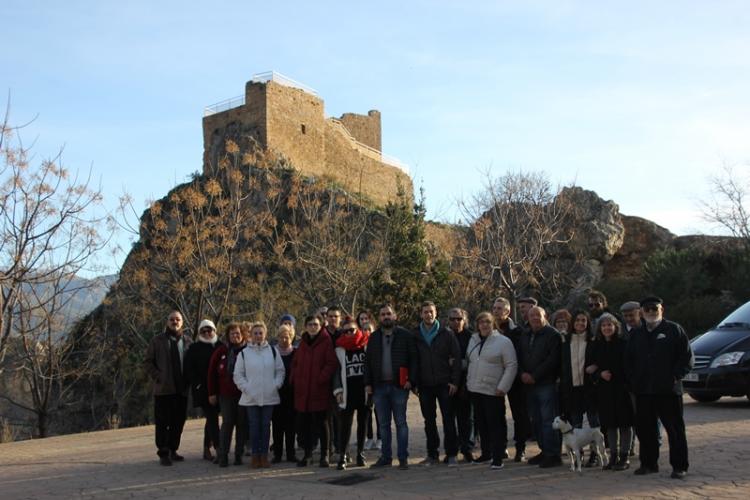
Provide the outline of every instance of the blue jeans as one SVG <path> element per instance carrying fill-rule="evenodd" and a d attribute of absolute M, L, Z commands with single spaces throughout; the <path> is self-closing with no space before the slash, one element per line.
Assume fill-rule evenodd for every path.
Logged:
<path fill-rule="evenodd" d="M 392 460 L 391 414 L 396 425 L 397 436 L 397 454 L 399 460 L 406 460 L 408 456 L 408 427 L 406 417 L 406 413 L 409 391 L 400 388 L 390 383 L 379 383 L 374 386 L 373 398 L 378 419 L 382 443 L 381 454 L 382 458 L 388 461 Z"/>
<path fill-rule="evenodd" d="M 274 405 L 267 405 L 265 406 L 252 406 L 246 407 L 247 409 L 249 432 L 249 436 L 252 454 L 267 454 L 269 449 L 270 433 L 270 424 L 273 413 Z"/>
<path fill-rule="evenodd" d="M 561 452 L 561 439 L 558 431 L 552 428 L 552 423 L 557 413 L 557 389 L 556 384 L 552 384 L 532 385 L 527 387 L 527 399 L 528 409 L 533 428 L 544 457 L 560 456 Z"/>

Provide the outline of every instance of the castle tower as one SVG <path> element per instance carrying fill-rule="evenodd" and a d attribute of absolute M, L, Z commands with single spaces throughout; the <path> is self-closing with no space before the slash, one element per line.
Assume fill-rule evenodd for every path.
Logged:
<path fill-rule="evenodd" d="M 405 167 L 396 160 L 381 154 L 381 117 L 378 110 L 370 110 L 367 115 L 346 113 L 339 119 L 325 117 L 324 103 L 314 90 L 273 72 L 256 76 L 246 84 L 244 96 L 224 101 L 208 108 L 203 119 L 204 149 L 204 174 L 211 174 L 212 168 L 223 154 L 226 140 L 231 139 L 240 146 L 241 151 L 252 151 L 255 146 L 284 157 L 297 169 L 305 175 L 332 180 L 353 194 L 359 193 L 376 205 L 381 206 L 395 198 L 399 184 L 411 195 L 412 184 Z"/>

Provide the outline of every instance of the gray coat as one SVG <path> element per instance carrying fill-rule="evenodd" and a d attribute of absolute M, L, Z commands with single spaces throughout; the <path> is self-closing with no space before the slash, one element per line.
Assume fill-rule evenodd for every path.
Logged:
<path fill-rule="evenodd" d="M 151 379 L 153 386 L 153 392 L 154 396 L 180 394 L 187 396 L 187 384 L 179 388 L 175 387 L 170 354 L 170 341 L 166 332 L 153 336 L 148 346 L 144 362 L 144 369 Z M 180 337 L 183 341 L 183 371 L 184 369 L 184 356 L 187 352 L 188 348 L 192 342 L 190 337 L 184 334 Z"/>

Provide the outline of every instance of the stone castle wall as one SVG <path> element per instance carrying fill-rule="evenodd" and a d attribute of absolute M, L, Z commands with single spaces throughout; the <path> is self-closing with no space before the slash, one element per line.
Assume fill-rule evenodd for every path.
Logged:
<path fill-rule="evenodd" d="M 380 207 L 395 198 L 399 183 L 410 197 L 413 189 L 412 181 L 403 170 L 380 161 L 381 137 L 381 120 L 379 111 L 371 110 L 366 116 L 347 112 L 339 119 L 325 119 L 324 100 L 301 89 L 282 85 L 273 81 L 261 83 L 251 81 L 246 84 L 245 105 L 204 117 L 204 173 L 210 173 L 223 151 L 225 140 L 232 139 L 243 150 L 250 151 L 254 143 L 271 152 L 287 158 L 293 166 L 304 174 L 331 181 L 353 194 L 361 193 L 366 199 Z M 356 142 L 364 144 L 377 151 L 368 150 Z"/>
<path fill-rule="evenodd" d="M 352 113 L 346 113 L 341 116 L 340 120 L 346 127 L 354 138 L 358 141 L 366 145 L 379 151 L 382 151 L 381 122 L 381 116 L 379 111 L 375 110 L 370 110 L 367 115 L 363 115 Z"/>

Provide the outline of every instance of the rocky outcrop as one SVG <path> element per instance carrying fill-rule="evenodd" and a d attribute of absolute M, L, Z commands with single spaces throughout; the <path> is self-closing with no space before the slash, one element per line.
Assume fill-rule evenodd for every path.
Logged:
<path fill-rule="evenodd" d="M 586 260 L 595 260 L 601 264 L 610 260 L 623 245 L 625 230 L 619 210 L 619 206 L 611 200 L 603 200 L 593 191 L 584 189 L 580 187 L 569 187 L 562 190 L 559 196 L 568 199 L 575 208 L 574 236 L 570 243 L 570 251 L 575 254 L 586 256 Z"/>
<path fill-rule="evenodd" d="M 666 249 L 673 245 L 676 236 L 665 228 L 649 220 L 639 217 L 622 215 L 621 219 L 624 227 L 623 242 L 621 246 L 604 268 L 604 278 L 629 278 L 636 279 L 640 277 L 640 272 L 643 262 L 656 251 Z"/>

